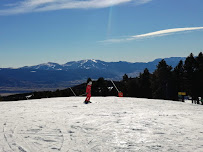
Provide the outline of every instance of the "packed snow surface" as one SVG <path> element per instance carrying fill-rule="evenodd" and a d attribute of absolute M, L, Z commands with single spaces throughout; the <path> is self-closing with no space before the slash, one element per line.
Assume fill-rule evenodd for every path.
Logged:
<path fill-rule="evenodd" d="M 71 97 L 67 98 L 52 98 L 33 100 L 10 102 L 0 102 L 0 152 L 73 152 L 77 151 L 80 152 L 153 152 L 157 151 L 172 152 L 203 152 L 203 106 L 199 105 L 194 105 L 186 103 L 160 100 L 155 100 L 131 98 L 105 97 L 91 97 L 92 104 L 83 104 L 85 97 Z"/>

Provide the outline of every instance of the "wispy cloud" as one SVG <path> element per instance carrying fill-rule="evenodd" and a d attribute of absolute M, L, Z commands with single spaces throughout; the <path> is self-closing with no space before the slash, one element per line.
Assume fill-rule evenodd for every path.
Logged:
<path fill-rule="evenodd" d="M 130 41 L 140 39 L 155 37 L 166 36 L 164 35 L 174 34 L 180 32 L 191 31 L 198 30 L 202 30 L 203 28 L 203 27 L 188 27 L 184 28 L 177 28 L 162 30 L 157 31 L 144 34 L 137 35 L 131 36 L 125 38 L 119 39 L 108 39 L 100 42 L 111 43 L 122 42 L 126 41 Z"/>
<path fill-rule="evenodd" d="M 23 13 L 36 12 L 48 11 L 66 9 L 84 9 L 101 8 L 110 7 L 116 5 L 133 2 L 137 4 L 143 4 L 149 2 L 153 0 L 22 0 L 15 3 L 7 4 L 4 5 L 4 9 L 1 9 L 0 11 L 0 15 L 10 15 Z"/>
<path fill-rule="evenodd" d="M 153 0 L 137 0 L 135 3 L 138 5 L 145 4 L 146 3 L 148 3 Z"/>

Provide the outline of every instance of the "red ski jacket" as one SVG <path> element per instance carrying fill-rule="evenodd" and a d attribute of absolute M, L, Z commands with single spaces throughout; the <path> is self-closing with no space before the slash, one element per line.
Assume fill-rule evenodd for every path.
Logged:
<path fill-rule="evenodd" d="M 91 85 L 87 85 L 86 92 L 87 94 L 91 94 Z"/>

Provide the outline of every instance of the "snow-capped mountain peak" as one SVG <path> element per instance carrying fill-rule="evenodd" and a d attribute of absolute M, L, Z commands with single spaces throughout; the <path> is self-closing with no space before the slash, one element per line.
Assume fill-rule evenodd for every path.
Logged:
<path fill-rule="evenodd" d="M 103 61 L 92 59 L 85 59 L 87 60 L 74 61 L 68 62 L 62 66 L 67 69 L 78 69 L 76 68 L 83 69 L 103 69 L 108 66 L 108 63 Z"/>
<path fill-rule="evenodd" d="M 22 67 L 21 69 L 28 69 L 43 70 L 61 70 L 61 65 L 57 64 L 58 63 L 49 62 L 47 63 L 43 63 L 38 65 L 32 66 L 29 67 L 29 66 Z"/>

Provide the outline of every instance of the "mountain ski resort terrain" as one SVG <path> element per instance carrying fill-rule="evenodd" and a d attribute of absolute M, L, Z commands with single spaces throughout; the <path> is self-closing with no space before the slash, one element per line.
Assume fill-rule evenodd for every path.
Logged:
<path fill-rule="evenodd" d="M 83 104 L 85 97 L 60 97 L 58 98 L 48 98 L 40 99 L 4 102 L 0 102 L 0 152 L 73 152 L 77 151 L 86 152 L 156 152 L 160 151 L 167 152 L 203 152 L 203 106 L 184 102 L 177 102 L 166 100 L 149 99 L 118 97 L 91 97 L 91 104 Z"/>

